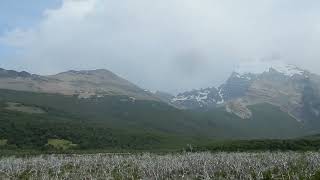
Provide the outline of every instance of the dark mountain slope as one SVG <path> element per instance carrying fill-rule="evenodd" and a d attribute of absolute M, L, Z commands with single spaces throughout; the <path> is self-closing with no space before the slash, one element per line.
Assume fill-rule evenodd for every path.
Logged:
<path fill-rule="evenodd" d="M 306 133 L 300 123 L 298 123 L 292 118 L 275 107 L 270 105 L 258 105 L 250 107 L 253 113 L 252 119 L 246 120 L 241 119 L 234 115 L 226 112 L 224 109 L 216 109 L 213 111 L 190 111 L 180 110 L 161 102 L 156 101 L 134 100 L 126 96 L 107 96 L 100 98 L 94 98 L 80 99 L 76 96 L 69 96 L 57 94 L 51 94 L 27 92 L 7 90 L 0 90 L 0 100 L 1 104 L 0 113 L 0 126 L 3 127 L 0 131 L 0 139 L 8 139 L 10 144 L 16 144 L 20 147 L 26 147 L 30 146 L 43 147 L 48 139 L 52 138 L 65 139 L 69 140 L 83 148 L 121 148 L 125 147 L 138 148 L 155 148 L 182 147 L 189 143 L 200 142 L 199 138 L 204 141 L 210 139 L 230 138 L 234 139 L 259 138 L 280 138 L 297 137 Z M 46 113 L 30 113 L 8 109 L 7 102 L 14 102 L 20 104 L 21 107 L 30 107 L 39 108 Z"/>

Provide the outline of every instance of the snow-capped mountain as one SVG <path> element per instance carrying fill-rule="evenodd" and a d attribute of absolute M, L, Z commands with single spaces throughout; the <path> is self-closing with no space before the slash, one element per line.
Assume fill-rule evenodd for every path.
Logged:
<path fill-rule="evenodd" d="M 308 78 L 308 71 L 303 70 L 293 65 L 289 65 L 282 62 L 274 61 L 263 62 L 259 61 L 254 61 L 240 64 L 227 80 L 226 82 L 217 88 L 209 88 L 197 90 L 190 91 L 179 94 L 171 99 L 171 102 L 182 107 L 187 108 L 196 108 L 210 106 L 215 106 L 229 101 L 238 98 L 245 96 L 253 83 L 263 77 L 271 74 L 286 77 L 290 79 L 298 76 Z"/>
<path fill-rule="evenodd" d="M 232 74 L 226 82 L 219 87 L 219 88 L 223 95 L 223 99 L 226 101 L 232 100 L 241 97 L 245 96 L 252 85 L 256 82 L 261 81 L 269 75 L 274 78 L 270 81 L 276 82 L 283 78 L 287 80 L 292 80 L 299 77 L 302 78 L 308 78 L 309 72 L 301 69 L 296 66 L 283 63 L 284 62 L 272 61 L 264 62 L 256 61 L 252 61 L 254 62 L 240 64 L 236 70 Z"/>
<path fill-rule="evenodd" d="M 236 69 L 237 70 L 234 71 L 240 75 L 251 74 L 261 74 L 265 72 L 269 72 L 272 69 L 286 76 L 290 76 L 291 77 L 295 75 L 303 75 L 306 71 L 294 65 L 283 63 L 285 62 L 279 61 L 261 61 L 255 60 L 257 61 L 250 61 L 241 63 Z"/>
<path fill-rule="evenodd" d="M 307 119 L 320 119 L 320 76 L 314 74 L 293 65 L 290 65 L 280 62 L 273 61 L 269 62 L 254 62 L 241 64 L 231 75 L 226 82 L 217 88 L 211 88 L 196 90 L 190 92 L 182 93 L 173 98 L 171 102 L 181 107 L 190 109 L 197 108 L 203 108 L 212 107 L 220 105 L 225 105 L 228 111 L 242 117 L 250 118 L 251 113 L 247 107 L 247 106 L 256 104 L 267 103 L 280 107 L 283 110 L 299 121 L 303 121 Z M 207 95 L 211 93 L 211 97 Z"/>

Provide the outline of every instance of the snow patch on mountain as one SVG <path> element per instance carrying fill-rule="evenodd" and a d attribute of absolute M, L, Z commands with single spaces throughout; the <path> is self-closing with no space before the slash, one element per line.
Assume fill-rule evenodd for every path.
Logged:
<path fill-rule="evenodd" d="M 191 99 L 191 97 L 189 96 L 185 96 L 182 95 L 175 97 L 170 101 L 173 103 L 179 101 L 183 101 Z"/>
<path fill-rule="evenodd" d="M 224 101 L 224 96 L 222 92 L 222 90 L 224 89 L 220 88 L 218 93 L 221 99 L 221 100 L 216 103 L 218 104 L 222 104 L 226 101 Z"/>
<path fill-rule="evenodd" d="M 291 77 L 295 75 L 304 75 L 305 71 L 301 69 L 294 65 L 287 64 L 281 61 L 262 61 L 256 60 L 254 61 L 250 61 L 241 63 L 236 69 L 235 72 L 239 74 L 240 78 L 242 75 L 249 74 L 259 74 L 270 71 L 270 69 L 273 69 L 280 73 Z"/>
<path fill-rule="evenodd" d="M 205 99 L 206 100 L 208 99 L 208 95 L 210 92 L 209 90 L 205 90 L 203 91 L 199 91 L 192 95 L 187 95 L 181 94 L 173 98 L 171 102 L 173 103 L 178 101 L 195 100 L 200 103 L 205 103 Z M 215 101 L 214 98 L 213 100 Z"/>
<path fill-rule="evenodd" d="M 177 96 L 171 99 L 170 103 L 171 103 L 179 107 L 189 109 L 200 108 L 205 107 L 216 106 L 218 102 L 222 103 L 225 101 L 221 101 L 221 99 L 223 95 L 219 96 L 218 91 L 216 88 L 212 87 L 210 88 L 202 89 L 198 90 L 194 90 L 178 94 Z"/>
<path fill-rule="evenodd" d="M 248 80 L 249 81 L 253 79 L 253 77 L 257 76 L 253 73 L 249 73 L 249 72 L 244 73 L 234 72 L 231 76 L 231 78 L 235 78 Z"/>

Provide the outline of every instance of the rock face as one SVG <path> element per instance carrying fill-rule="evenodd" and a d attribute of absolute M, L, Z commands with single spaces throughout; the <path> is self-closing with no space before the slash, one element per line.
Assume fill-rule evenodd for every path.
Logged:
<path fill-rule="evenodd" d="M 257 79 L 257 75 L 249 73 L 247 74 L 240 74 L 236 72 L 233 72 L 229 79 L 223 84 L 219 87 L 220 92 L 224 101 L 227 101 L 235 99 L 241 97 L 245 96 L 252 83 Z"/>
<path fill-rule="evenodd" d="M 223 104 L 228 112 L 235 114 L 244 119 L 249 119 L 252 115 L 247 106 L 263 103 L 268 103 L 280 107 L 282 111 L 286 112 L 298 121 L 306 121 L 311 119 L 315 121 L 320 120 L 320 76 L 316 75 L 292 65 L 288 65 L 281 63 L 276 63 L 257 72 L 255 67 L 250 67 L 256 71 L 251 71 L 246 68 L 240 68 L 232 74 L 228 80 L 217 89 L 213 88 L 201 90 L 195 90 L 191 92 L 182 93 L 172 99 L 173 104 L 183 105 L 184 108 L 194 109 L 195 108 L 204 108 L 217 106 Z M 212 96 L 207 96 L 208 92 L 212 93 Z"/>
<path fill-rule="evenodd" d="M 304 89 L 307 84 L 307 74 L 297 74 L 290 76 L 280 73 L 274 69 L 270 69 L 270 71 L 262 74 L 251 84 L 246 94 L 243 98 L 250 102 L 252 104 L 263 102 L 265 102 L 279 106 L 283 111 L 287 112 L 292 115 L 299 120 L 301 119 L 300 112 L 303 106 L 302 100 L 304 95 Z"/>
<path fill-rule="evenodd" d="M 242 100 L 240 99 L 233 101 L 227 103 L 226 106 L 226 111 L 228 112 L 236 115 L 242 119 L 250 119 L 252 116 L 252 112 L 247 107 L 246 103 L 242 102 Z"/>
<path fill-rule="evenodd" d="M 19 72 L 8 70 L 0 69 L 0 89 L 5 89 L 21 91 L 26 91 L 48 93 L 55 93 L 67 95 L 78 95 L 79 98 L 100 97 L 107 95 L 122 95 L 131 96 L 138 99 L 155 100 L 159 100 L 152 93 L 144 91 L 144 90 L 124 79 L 107 70 L 99 69 L 101 70 L 83 71 L 71 71 L 60 73 L 56 75 L 46 76 L 33 75 L 26 72 Z"/>

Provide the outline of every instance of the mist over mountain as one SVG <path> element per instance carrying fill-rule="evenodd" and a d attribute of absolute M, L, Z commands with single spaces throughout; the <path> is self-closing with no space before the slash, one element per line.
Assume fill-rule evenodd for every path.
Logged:
<path fill-rule="evenodd" d="M 176 95 L 180 92 L 212 86 L 217 87 L 227 79 L 239 63 L 250 60 L 261 59 L 266 62 L 272 59 L 279 59 L 319 74 L 319 60 L 320 56 L 317 46 L 320 40 L 318 22 L 320 15 L 318 11 L 319 2 L 312 0 L 307 3 L 272 0 L 265 0 L 258 2 L 247 0 L 240 2 L 214 0 L 192 1 L 166 0 L 153 3 L 147 0 L 142 0 L 138 3 L 127 0 L 121 1 L 103 0 L 61 0 L 60 4 L 45 8 L 36 22 L 31 23 L 27 26 L 18 25 L 2 28 L 0 35 L 0 59 L 0 67 L 44 75 L 53 74 L 69 70 L 107 69 L 136 84 L 145 89 L 165 91 Z M 14 21 L 3 14 L 3 16 L 11 25 Z"/>

